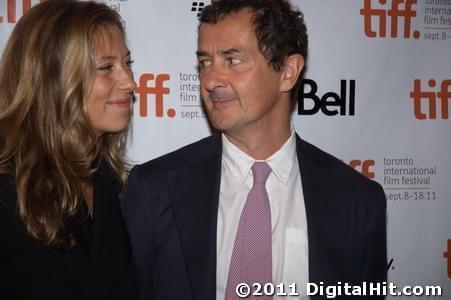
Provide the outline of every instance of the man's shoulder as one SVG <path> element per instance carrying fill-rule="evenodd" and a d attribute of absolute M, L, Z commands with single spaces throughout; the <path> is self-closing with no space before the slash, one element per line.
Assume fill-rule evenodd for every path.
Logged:
<path fill-rule="evenodd" d="M 148 172 L 167 172 L 176 169 L 189 167 L 189 166 L 208 159 L 220 158 L 222 146 L 221 137 L 219 134 L 215 134 L 187 145 L 183 147 L 134 167 L 135 169 L 139 169 L 141 174 L 144 174 Z"/>
<path fill-rule="evenodd" d="M 298 144 L 300 163 L 305 163 L 310 164 L 310 168 L 314 168 L 318 171 L 331 178 L 339 184 L 346 186 L 351 184 L 355 186 L 367 187 L 380 190 L 381 188 L 380 184 L 375 181 L 368 178 L 335 156 L 304 140 L 298 138 Z"/>

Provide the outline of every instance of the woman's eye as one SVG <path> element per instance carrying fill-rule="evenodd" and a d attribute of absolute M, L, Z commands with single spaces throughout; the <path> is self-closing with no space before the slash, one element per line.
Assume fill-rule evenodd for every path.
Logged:
<path fill-rule="evenodd" d="M 101 65 L 97 67 L 97 70 L 103 71 L 107 71 L 111 70 L 113 66 L 112 64 L 107 64 L 109 65 Z"/>

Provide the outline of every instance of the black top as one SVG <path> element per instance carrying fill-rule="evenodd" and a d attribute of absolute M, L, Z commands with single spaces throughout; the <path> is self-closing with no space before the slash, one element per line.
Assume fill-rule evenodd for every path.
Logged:
<path fill-rule="evenodd" d="M 77 241 L 76 246 L 66 251 L 42 247 L 29 237 L 23 223 L 18 214 L 17 196 L 14 176 L 6 174 L 0 174 L 0 299 L 136 299 L 138 295 L 137 285 L 134 268 L 131 262 L 131 255 L 128 237 L 121 217 L 118 200 L 115 177 L 108 166 L 103 164 L 93 178 L 94 194 L 94 218 L 90 220 L 86 205 L 82 206 L 74 221 L 74 231 Z"/>

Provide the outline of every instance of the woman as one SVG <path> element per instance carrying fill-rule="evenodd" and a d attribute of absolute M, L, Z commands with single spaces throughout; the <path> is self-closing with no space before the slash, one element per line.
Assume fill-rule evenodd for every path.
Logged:
<path fill-rule="evenodd" d="M 128 237 L 120 214 L 118 195 L 123 188 L 126 178 L 126 166 L 122 158 L 133 101 L 132 92 L 136 85 L 132 78 L 130 53 L 124 42 L 124 29 L 119 15 L 104 4 L 63 0 L 48 0 L 33 7 L 19 20 L 5 48 L 0 68 L 0 299 L 137 299 L 137 290 Z"/>

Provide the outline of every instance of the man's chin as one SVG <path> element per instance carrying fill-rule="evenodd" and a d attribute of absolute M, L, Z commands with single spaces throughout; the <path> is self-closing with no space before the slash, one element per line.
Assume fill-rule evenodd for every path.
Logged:
<path fill-rule="evenodd" d="M 227 132 L 233 130 L 233 124 L 232 124 L 226 120 L 213 120 L 211 123 L 214 128 L 219 131 L 223 132 Z"/>

